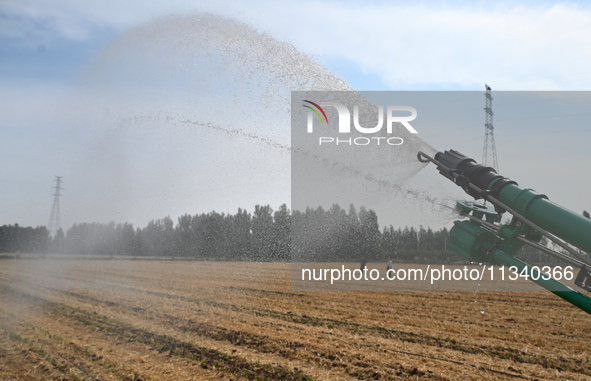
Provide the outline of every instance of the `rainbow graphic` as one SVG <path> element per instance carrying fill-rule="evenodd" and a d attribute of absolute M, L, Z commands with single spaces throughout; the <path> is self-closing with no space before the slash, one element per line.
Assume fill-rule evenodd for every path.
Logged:
<path fill-rule="evenodd" d="M 307 100 L 303 100 L 303 101 L 313 105 L 314 106 L 321 112 L 324 117 L 324 119 L 328 125 L 328 120 L 326 115 L 323 109 L 317 104 L 313 102 Z M 315 109 L 305 104 L 302 106 L 305 107 L 313 111 L 318 117 L 321 123 L 323 123 L 324 122 L 319 112 Z"/>

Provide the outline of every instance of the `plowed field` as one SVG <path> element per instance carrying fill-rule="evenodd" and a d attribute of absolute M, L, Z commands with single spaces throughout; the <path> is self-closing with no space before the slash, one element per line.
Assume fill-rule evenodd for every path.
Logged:
<path fill-rule="evenodd" d="M 447 380 L 591 380 L 591 317 L 548 292 L 509 293 L 359 292 L 291 292 L 290 287 L 290 265 L 278 263 L 234 263 L 128 260 L 91 260 L 5 259 L 0 262 L 0 380 L 388 380 L 392 379 Z"/>

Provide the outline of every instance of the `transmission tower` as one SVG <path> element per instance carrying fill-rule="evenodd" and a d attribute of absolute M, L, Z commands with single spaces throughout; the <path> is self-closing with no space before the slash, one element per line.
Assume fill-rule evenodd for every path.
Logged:
<path fill-rule="evenodd" d="M 56 176 L 56 181 L 55 179 L 56 185 L 52 188 L 55 189 L 54 195 L 54 199 L 49 221 L 48 228 L 51 236 L 54 236 L 61 227 L 60 216 L 60 198 L 61 196 L 60 191 L 62 190 L 61 185 L 63 181 L 61 176 Z"/>
<path fill-rule="evenodd" d="M 485 94 L 486 101 L 484 111 L 485 109 L 485 135 L 483 153 L 483 158 L 482 163 L 487 166 L 491 167 L 497 171 L 499 170 L 496 151 L 494 136 L 493 118 L 492 103 L 491 88 L 485 84 L 486 91 Z"/>

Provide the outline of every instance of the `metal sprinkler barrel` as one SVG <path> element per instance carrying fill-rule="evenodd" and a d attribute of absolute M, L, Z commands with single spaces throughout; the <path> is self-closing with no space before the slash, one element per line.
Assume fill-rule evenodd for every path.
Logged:
<path fill-rule="evenodd" d="M 552 202 L 544 195 L 529 189 L 521 188 L 516 182 L 497 174 L 493 168 L 479 164 L 474 160 L 454 150 L 437 153 L 433 158 L 422 152 L 417 153 L 418 160 L 425 163 L 432 162 L 443 176 L 448 178 L 476 200 L 482 199 L 491 203 L 494 207 L 494 211 L 483 204 L 472 201 L 459 201 L 457 205 L 461 216 L 469 216 L 469 220 L 455 221 L 450 233 L 450 247 L 468 259 L 482 261 L 499 262 L 508 266 L 515 266 L 521 271 L 532 272 L 532 266 L 512 256 L 524 244 L 530 245 L 581 269 L 575 281 L 576 285 L 587 291 L 591 291 L 591 260 L 589 256 L 574 249 L 569 245 L 573 245 L 586 252 L 591 252 L 591 220 Z M 529 278 L 564 299 L 591 314 L 591 298 L 550 277 Z M 543 235 L 565 250 L 569 255 L 552 250 L 538 244 Z M 514 216 L 509 224 L 495 224 L 506 211 Z"/>

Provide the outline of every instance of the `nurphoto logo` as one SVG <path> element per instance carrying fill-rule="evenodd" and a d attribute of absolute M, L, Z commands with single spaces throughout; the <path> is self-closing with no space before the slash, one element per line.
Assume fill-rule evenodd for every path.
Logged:
<path fill-rule="evenodd" d="M 338 134 L 347 134 L 351 133 L 351 113 L 348 107 L 342 104 L 335 102 L 313 102 L 309 100 L 303 100 L 303 107 L 308 108 L 307 121 L 307 133 L 314 133 L 314 124 L 317 118 L 317 123 L 329 125 L 329 120 L 323 107 L 334 107 L 338 115 Z M 388 105 L 386 115 L 386 134 L 393 134 L 393 123 L 399 123 L 407 129 L 410 133 L 414 134 L 418 133 L 409 122 L 414 120 L 417 116 L 417 112 L 415 108 L 409 106 L 393 105 Z M 399 137 L 390 137 L 381 135 L 369 137 L 363 136 L 353 138 L 351 137 L 347 138 L 324 136 L 319 138 L 319 145 L 333 144 L 338 145 L 365 145 L 376 144 L 399 145 L 403 144 L 403 139 Z M 362 127 L 359 121 L 359 105 L 353 105 L 353 126 L 356 131 L 362 134 L 375 134 L 382 130 L 384 123 L 384 106 L 378 106 L 377 124 L 372 127 Z M 407 112 L 411 115 L 395 115 L 396 112 Z"/>

